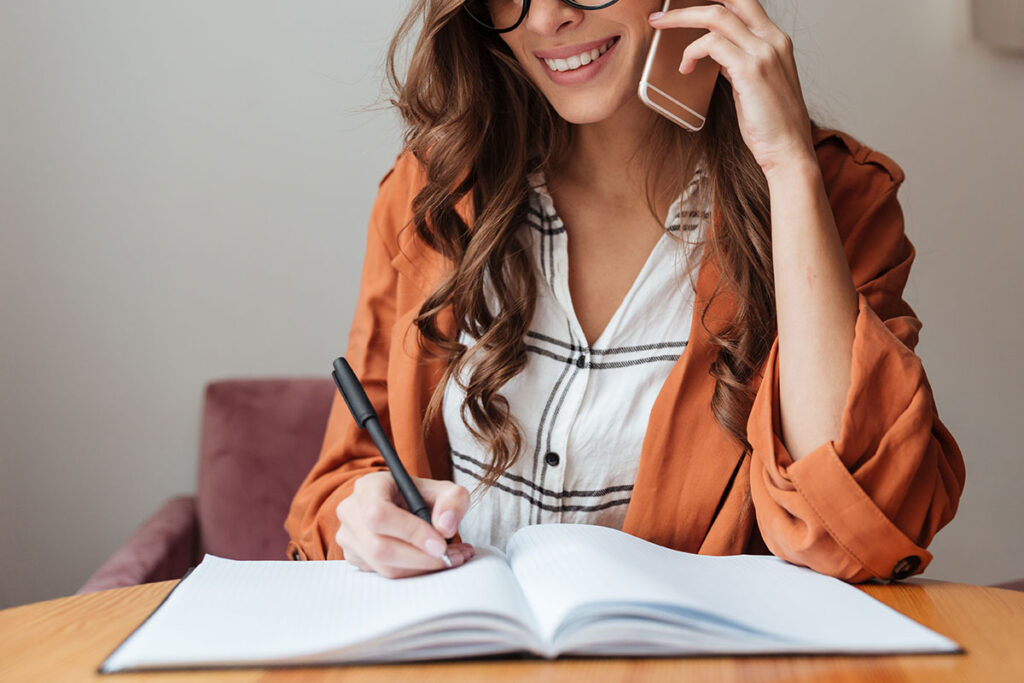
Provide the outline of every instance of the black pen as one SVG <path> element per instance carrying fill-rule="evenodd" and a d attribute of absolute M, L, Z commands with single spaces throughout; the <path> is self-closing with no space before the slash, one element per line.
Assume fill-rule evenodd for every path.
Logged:
<path fill-rule="evenodd" d="M 389 470 L 395 481 L 398 488 L 410 511 L 419 518 L 432 525 L 431 512 L 403 465 L 380 424 L 379 419 L 360 382 L 343 356 L 334 360 L 332 375 L 338 388 L 357 424 L 368 431 L 377 448 L 381 453 Z M 446 549 L 443 559 L 448 568 L 453 566 Z"/>

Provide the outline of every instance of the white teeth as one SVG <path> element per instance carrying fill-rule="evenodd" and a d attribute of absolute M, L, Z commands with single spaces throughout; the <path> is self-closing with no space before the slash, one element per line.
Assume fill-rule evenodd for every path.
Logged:
<path fill-rule="evenodd" d="M 563 59 L 545 59 L 543 60 L 551 71 L 560 71 L 558 72 L 573 70 L 596 60 L 608 50 L 615 41 L 614 37 L 604 45 L 586 52 Z"/>

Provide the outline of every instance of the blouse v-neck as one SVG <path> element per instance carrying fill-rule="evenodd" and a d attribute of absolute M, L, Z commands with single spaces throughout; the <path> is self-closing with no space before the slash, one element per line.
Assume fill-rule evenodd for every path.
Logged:
<path fill-rule="evenodd" d="M 568 237 L 541 174 L 530 175 L 530 206 L 524 230 L 535 260 L 538 291 L 534 315 L 525 337 L 527 361 L 523 369 L 500 390 L 521 430 L 524 444 L 516 460 L 489 489 L 478 487 L 491 457 L 488 446 L 476 438 L 461 419 L 465 393 L 453 376 L 444 389 L 443 415 L 450 446 L 454 480 L 474 493 L 471 506 L 459 529 L 464 541 L 502 547 L 510 534 L 524 524 L 552 522 L 598 524 L 621 529 L 632 491 L 651 408 L 668 375 L 686 349 L 692 322 L 694 295 L 691 268 L 699 260 L 697 248 L 707 212 L 689 210 L 695 182 L 672 204 L 666 218 L 665 233 L 656 243 L 612 317 L 593 344 L 588 344 L 572 305 L 568 282 Z M 461 333 L 460 342 L 470 347 L 476 342 L 468 333 Z M 498 306 L 493 292 L 489 292 L 489 304 Z"/>
<path fill-rule="evenodd" d="M 550 247 L 552 251 L 552 262 L 558 270 L 547 282 L 555 297 L 565 310 L 575 333 L 584 345 L 599 348 L 615 335 L 616 330 L 646 279 L 662 258 L 666 257 L 665 250 L 674 250 L 678 246 L 671 236 L 679 227 L 680 206 L 688 194 L 680 195 L 670 206 L 663 226 L 664 230 L 650 251 L 639 271 L 635 275 L 627 291 L 597 337 L 591 345 L 587 340 L 573 303 L 569 283 L 568 260 L 568 232 L 554 204 L 554 200 L 547 186 L 546 178 L 542 172 L 536 172 L 529 177 L 529 182 L 549 226 L 557 230 L 562 239 L 555 239 Z"/>

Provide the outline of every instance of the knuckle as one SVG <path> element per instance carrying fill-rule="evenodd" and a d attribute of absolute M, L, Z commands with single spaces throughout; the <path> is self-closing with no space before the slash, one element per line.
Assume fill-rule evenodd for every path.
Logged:
<path fill-rule="evenodd" d="M 345 552 L 346 557 L 354 545 L 353 540 L 348 528 L 342 524 L 335 536 L 335 540 L 339 547 Z"/>
<path fill-rule="evenodd" d="M 379 530 L 384 526 L 388 517 L 388 506 L 382 501 L 376 500 L 371 501 L 364 505 L 362 513 L 364 522 L 367 528 L 374 531 Z"/>
<path fill-rule="evenodd" d="M 373 562 L 377 564 L 381 564 L 385 563 L 390 559 L 389 544 L 384 538 L 376 536 L 367 543 L 366 552 L 367 557 Z"/>
<path fill-rule="evenodd" d="M 379 488 L 380 474 L 379 472 L 375 472 L 366 474 L 356 479 L 353 487 L 353 491 L 362 495 L 364 495 Z"/>
<path fill-rule="evenodd" d="M 338 519 L 342 527 L 349 525 L 356 521 L 359 515 L 359 507 L 356 501 L 352 499 L 347 499 L 339 504 L 336 511 Z"/>

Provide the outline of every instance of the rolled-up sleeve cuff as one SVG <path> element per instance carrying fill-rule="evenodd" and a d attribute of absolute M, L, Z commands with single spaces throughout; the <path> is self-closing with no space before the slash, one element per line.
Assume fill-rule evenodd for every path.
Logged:
<path fill-rule="evenodd" d="M 908 380 L 919 374 L 907 365 L 920 362 L 873 310 L 860 294 L 853 352 L 852 381 L 842 419 L 842 431 L 839 441 L 829 441 L 794 463 L 781 439 L 778 357 L 778 340 L 773 344 L 766 362 L 763 382 L 753 405 L 747 433 L 754 451 L 755 463 L 764 469 L 752 476 L 752 493 L 766 542 L 778 556 L 851 580 L 868 579 L 867 573 L 877 578 L 900 579 L 924 570 L 933 557 L 914 542 L 889 519 L 855 477 L 856 467 L 873 457 L 890 426 L 904 413 L 915 392 L 907 389 Z M 822 543 L 825 531 L 834 543 Z M 917 333 L 911 321 L 907 330 Z M 890 375 L 894 373 L 910 373 L 902 377 Z M 853 562 L 864 569 L 856 572 Z"/>

